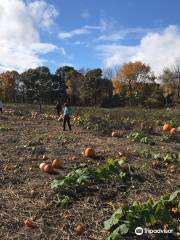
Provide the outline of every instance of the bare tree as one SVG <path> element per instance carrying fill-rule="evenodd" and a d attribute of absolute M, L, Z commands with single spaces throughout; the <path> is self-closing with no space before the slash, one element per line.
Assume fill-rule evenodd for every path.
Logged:
<path fill-rule="evenodd" d="M 109 80 L 111 80 L 113 76 L 113 69 L 111 68 L 104 68 L 103 71 L 103 77 Z"/>
<path fill-rule="evenodd" d="M 162 85 L 172 85 L 173 87 L 175 78 L 173 71 L 168 68 L 166 68 L 162 71 L 164 72 L 158 77 L 158 79 Z"/>
<path fill-rule="evenodd" d="M 179 60 L 174 64 L 173 68 L 173 72 L 175 76 L 175 83 L 177 91 L 177 96 L 179 101 L 180 95 L 180 60 Z"/>
<path fill-rule="evenodd" d="M 113 69 L 114 74 L 116 77 L 117 78 L 118 77 L 118 73 L 120 70 L 121 66 L 117 65 L 115 65 Z M 117 80 L 119 80 L 118 78 Z"/>
<path fill-rule="evenodd" d="M 78 71 L 78 72 L 84 76 L 85 76 L 88 71 L 90 71 L 90 69 L 88 68 L 82 68 L 76 71 Z"/>
<path fill-rule="evenodd" d="M 166 103 L 166 105 L 170 104 L 168 102 L 169 97 L 174 93 L 175 87 L 175 76 L 174 72 L 170 69 L 169 68 L 165 68 L 163 71 L 163 73 L 158 77 L 158 81 L 159 80 L 163 91 L 163 95 L 165 99 Z"/>

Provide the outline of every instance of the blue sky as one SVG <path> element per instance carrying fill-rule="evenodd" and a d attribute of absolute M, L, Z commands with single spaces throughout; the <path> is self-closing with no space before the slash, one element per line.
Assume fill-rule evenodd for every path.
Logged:
<path fill-rule="evenodd" d="M 172 67 L 174 63 L 180 59 L 180 15 L 177 13 L 180 8 L 180 0 L 174 0 L 105 0 L 37 0 L 33 1 L 29 0 L 0 0 L 0 71 L 8 69 L 15 69 L 21 72 L 31 67 L 35 67 L 41 65 L 47 65 L 53 73 L 59 66 L 66 65 L 71 65 L 78 69 L 83 68 L 93 68 L 98 67 L 107 68 L 121 65 L 125 62 L 139 60 L 150 65 L 152 69 L 156 74 L 160 74 L 165 67 Z"/>

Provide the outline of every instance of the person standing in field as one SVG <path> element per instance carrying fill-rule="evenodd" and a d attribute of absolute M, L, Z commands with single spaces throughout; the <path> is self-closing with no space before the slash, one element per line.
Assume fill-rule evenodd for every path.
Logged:
<path fill-rule="evenodd" d="M 1 100 L 0 101 L 0 111 L 2 114 L 3 110 L 3 104 Z"/>
<path fill-rule="evenodd" d="M 64 105 L 64 110 L 63 108 L 64 112 L 64 116 L 63 127 L 63 131 L 67 130 L 66 129 L 66 124 L 67 122 L 70 131 L 71 131 L 71 127 L 70 120 L 71 111 L 69 106 L 66 102 Z"/>
<path fill-rule="evenodd" d="M 60 113 L 62 110 L 61 104 L 58 102 L 57 101 L 56 107 L 57 115 L 60 116 Z"/>

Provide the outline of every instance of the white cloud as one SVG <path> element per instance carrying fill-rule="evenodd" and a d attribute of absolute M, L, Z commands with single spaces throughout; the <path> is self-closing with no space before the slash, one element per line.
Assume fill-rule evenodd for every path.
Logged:
<path fill-rule="evenodd" d="M 64 39 L 73 38 L 75 36 L 83 35 L 85 34 L 89 34 L 93 32 L 94 31 L 99 31 L 103 32 L 114 28 L 114 22 L 103 18 L 103 20 L 101 17 L 99 25 L 96 26 L 92 25 L 84 25 L 83 27 L 75 29 L 72 30 L 67 32 L 68 31 L 64 32 L 66 31 L 61 31 L 58 35 L 58 36 L 60 39 Z"/>
<path fill-rule="evenodd" d="M 118 33 L 111 33 L 113 34 L 106 35 L 102 35 L 97 38 L 96 41 L 112 41 L 112 42 L 120 40 L 124 38 L 125 37 Z"/>
<path fill-rule="evenodd" d="M 106 67 L 110 67 L 123 64 L 125 62 L 138 60 L 150 65 L 152 69 L 156 74 L 160 74 L 162 70 L 166 67 L 171 67 L 180 56 L 180 28 L 176 26 L 169 26 L 160 32 L 153 31 L 145 35 L 141 40 L 139 45 L 134 46 L 116 45 L 118 44 L 109 45 L 111 44 L 98 45 L 96 48 L 100 57 L 103 59 L 103 62 Z"/>
<path fill-rule="evenodd" d="M 114 31 L 107 33 L 103 35 L 101 35 L 93 41 L 96 42 L 105 41 L 114 42 L 128 38 L 133 39 L 138 38 L 138 39 L 146 34 L 151 31 L 151 30 L 147 28 L 143 28 L 140 27 L 136 28 L 128 28 Z"/>
<path fill-rule="evenodd" d="M 100 24 L 99 24 L 101 28 L 102 33 L 103 32 L 106 31 L 113 31 L 116 27 L 116 25 L 118 25 L 114 18 L 101 17 L 100 20 Z"/>
<path fill-rule="evenodd" d="M 65 32 L 60 32 L 58 36 L 60 39 L 64 39 L 71 38 L 77 35 L 89 34 L 90 32 L 89 30 L 84 27 L 81 28 L 72 30 L 73 31 Z"/>
<path fill-rule="evenodd" d="M 74 45 L 86 45 L 86 42 L 80 41 L 76 41 L 75 40 Z"/>
<path fill-rule="evenodd" d="M 67 55 L 65 50 L 62 46 L 60 49 L 59 47 L 60 53 L 64 56 L 66 56 Z"/>
<path fill-rule="evenodd" d="M 0 3 L 0 70 L 11 69 L 22 71 L 28 68 L 35 67 L 43 64 L 44 60 L 40 56 L 47 53 L 58 49 L 57 46 L 50 43 L 42 43 L 40 39 L 40 34 L 37 25 L 37 18 L 33 17 L 31 11 L 29 11 L 29 7 L 34 3 L 25 4 L 25 2 L 21 0 L 1 0 Z M 35 1 L 34 4 L 41 4 L 37 6 L 39 6 L 42 4 L 44 9 L 43 16 L 42 15 L 39 7 L 39 25 L 50 27 L 52 22 L 47 20 L 49 19 L 44 16 L 49 16 L 48 14 L 46 15 L 46 11 L 44 7 L 45 1 Z M 48 8 L 49 4 L 45 6 Z"/>
<path fill-rule="evenodd" d="M 76 41 L 75 40 L 74 45 L 81 45 L 83 43 L 80 41 Z"/>
<path fill-rule="evenodd" d="M 175 63 L 176 59 L 180 57 L 180 31 L 179 27 L 175 26 L 169 26 L 161 33 L 153 33 L 153 32 L 146 35 L 141 41 L 141 43 L 136 54 L 132 58 L 132 60 L 136 60 L 136 59 L 140 60 L 149 64 L 156 73 L 160 73 L 165 67 L 170 67 Z"/>
<path fill-rule="evenodd" d="M 90 18 L 90 13 L 88 9 L 86 9 L 83 11 L 82 12 L 80 15 L 82 18 L 86 20 Z"/>
<path fill-rule="evenodd" d="M 104 62 L 105 67 L 112 67 L 116 65 L 120 65 L 124 63 L 125 62 L 129 61 L 130 58 L 135 54 L 136 54 L 137 48 L 132 46 L 126 46 L 114 44 L 108 44 L 110 45 L 105 44 L 107 45 L 100 45 L 96 47 L 96 49 L 100 58 L 103 59 L 103 64 Z"/>
<path fill-rule="evenodd" d="M 28 7 L 28 11 L 30 15 L 33 19 L 42 29 L 46 30 L 50 30 L 50 29 L 54 24 L 54 20 L 59 14 L 59 13 L 56 9 L 52 4 L 49 4 L 43 0 L 36 0 L 34 1 L 29 3 Z"/>
<path fill-rule="evenodd" d="M 103 27 L 99 25 L 95 26 L 97 25 L 85 25 L 84 28 L 90 30 L 101 30 L 102 28 Z"/>
<path fill-rule="evenodd" d="M 32 43 L 31 46 L 31 50 L 33 53 L 40 54 L 45 54 L 54 50 L 57 50 L 58 48 L 59 47 L 57 47 L 54 45 L 49 43 L 43 44 L 45 43 L 40 43 L 40 42 L 38 43 Z M 59 49 L 64 55 L 65 50 L 62 48 L 60 48 Z"/>

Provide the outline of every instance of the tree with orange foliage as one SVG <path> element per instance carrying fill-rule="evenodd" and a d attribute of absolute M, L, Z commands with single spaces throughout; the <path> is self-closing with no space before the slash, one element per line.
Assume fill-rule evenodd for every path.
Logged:
<path fill-rule="evenodd" d="M 15 80 L 11 72 L 9 71 L 2 73 L 0 77 L 2 86 L 2 97 L 4 100 L 5 101 L 10 101 L 12 100 L 14 96 L 15 86 Z"/>
<path fill-rule="evenodd" d="M 1 73 L 0 76 L 0 101 L 2 98 L 2 84 Z"/>
<path fill-rule="evenodd" d="M 127 88 L 127 90 L 126 95 L 129 100 L 129 104 L 132 105 L 132 98 L 135 97 L 135 99 L 138 95 L 139 91 L 141 91 L 140 85 L 144 85 L 139 83 L 151 82 L 150 81 L 154 80 L 150 71 L 150 67 L 147 65 L 139 61 L 135 61 L 137 62 L 133 62 L 125 63 L 119 70 L 115 78 L 117 80 L 121 83 L 124 84 L 126 84 Z"/>
<path fill-rule="evenodd" d="M 121 85 L 120 81 L 119 81 L 115 78 L 113 78 L 112 81 L 113 91 L 113 95 L 116 95 L 120 93 L 122 89 L 122 85 Z"/>
<path fill-rule="evenodd" d="M 132 62 L 126 63 L 120 68 L 117 74 L 117 79 L 119 79 L 121 81 L 131 85 L 132 84 L 138 82 L 147 81 L 149 78 L 148 74 L 150 73 L 150 67 L 147 65 L 146 65 L 139 61 L 135 61 L 137 62 Z"/>

